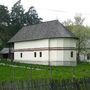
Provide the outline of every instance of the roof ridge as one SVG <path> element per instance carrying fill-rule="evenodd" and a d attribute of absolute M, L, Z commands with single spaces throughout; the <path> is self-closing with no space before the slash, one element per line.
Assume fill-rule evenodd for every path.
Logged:
<path fill-rule="evenodd" d="M 41 23 L 31 25 L 27 25 L 22 28 L 26 27 L 33 26 L 45 23 L 55 22 L 56 21 L 60 23 L 59 20 L 51 20 L 51 21 L 39 22 Z"/>

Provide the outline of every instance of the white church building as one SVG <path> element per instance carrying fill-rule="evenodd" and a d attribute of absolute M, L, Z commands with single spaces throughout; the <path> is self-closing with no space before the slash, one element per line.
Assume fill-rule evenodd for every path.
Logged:
<path fill-rule="evenodd" d="M 43 65 L 53 65 L 57 66 L 61 65 L 66 66 L 72 66 L 77 64 L 76 59 L 76 44 L 77 38 L 68 30 L 57 20 L 52 20 L 54 21 L 43 22 L 39 24 L 28 26 L 23 27 L 22 29 L 17 32 L 15 36 L 12 37 L 9 41 L 9 43 L 14 43 L 14 61 L 24 63 L 40 64 Z"/>

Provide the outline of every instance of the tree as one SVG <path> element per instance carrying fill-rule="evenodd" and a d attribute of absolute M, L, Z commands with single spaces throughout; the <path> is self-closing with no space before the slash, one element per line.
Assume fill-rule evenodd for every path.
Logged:
<path fill-rule="evenodd" d="M 62 23 L 64 24 L 62 25 L 67 26 L 71 26 L 73 24 L 72 20 L 68 19 Z"/>
<path fill-rule="evenodd" d="M 29 9 L 25 14 L 25 20 L 26 18 L 25 22 L 26 20 L 26 25 L 32 25 L 36 24 L 41 23 L 42 18 L 39 18 L 37 13 L 34 7 L 33 6 L 29 8 Z"/>
<path fill-rule="evenodd" d="M 79 63 L 80 59 L 80 52 L 81 54 L 84 50 L 85 52 L 85 48 L 86 44 L 85 46 L 86 40 L 86 35 L 87 37 L 86 32 L 87 32 L 85 26 L 84 28 L 83 23 L 85 19 L 86 18 L 82 18 L 81 15 L 76 16 L 74 17 L 75 21 L 74 23 L 76 27 L 74 28 L 74 32 L 76 36 L 77 38 L 78 36 L 77 47 L 78 50 L 77 55 L 77 59 Z"/>
<path fill-rule="evenodd" d="M 11 11 L 11 24 L 16 27 L 18 27 L 19 30 L 23 25 L 24 27 L 24 10 L 22 5 L 21 4 L 21 0 L 20 0 L 14 4 Z"/>
<path fill-rule="evenodd" d="M 28 11 L 26 13 L 22 5 L 21 4 L 21 0 L 20 0 L 16 2 L 13 6 L 11 11 L 9 12 L 8 8 L 5 6 L 4 5 L 0 5 L 0 49 L 4 47 L 6 47 L 7 42 L 12 36 L 16 34 L 18 30 L 20 30 L 23 26 L 27 25 L 31 25 L 40 23 L 41 21 L 41 17 L 40 19 L 34 7 L 30 7 Z"/>
<path fill-rule="evenodd" d="M 6 46 L 7 41 L 9 37 L 8 27 L 10 23 L 10 17 L 9 12 L 7 7 L 3 5 L 0 5 L 0 49 Z"/>
<path fill-rule="evenodd" d="M 79 14 L 75 16 L 74 19 L 75 20 L 74 23 L 76 25 L 82 25 L 85 19 L 86 18 L 82 18 L 81 15 L 82 14 Z"/>
<path fill-rule="evenodd" d="M 86 18 L 82 18 L 81 15 L 76 15 L 74 18 L 74 23 L 72 20 L 69 24 L 67 21 L 67 26 L 66 27 L 73 33 L 74 33 L 77 38 L 78 38 L 77 43 L 77 50 L 78 48 L 77 53 L 77 59 L 79 63 L 80 59 L 80 53 L 87 51 L 86 50 L 87 34 L 87 29 L 84 25 L 83 27 L 83 23 L 85 19 Z M 71 22 L 72 22 L 72 23 L 71 24 Z"/>
<path fill-rule="evenodd" d="M 22 5 L 21 4 L 21 0 L 17 1 L 19 2 L 16 2 L 12 8 L 11 15 L 11 23 L 10 30 L 12 31 L 10 31 L 12 34 L 12 36 L 20 29 L 24 26 L 27 25 L 32 25 L 37 24 L 41 22 L 41 18 L 39 18 L 37 13 L 34 7 L 30 7 L 28 11 L 26 13 L 24 10 Z"/>
<path fill-rule="evenodd" d="M 10 18 L 8 8 L 6 6 L 2 5 L 0 5 L 0 26 L 2 24 L 6 26 L 8 26 L 10 22 Z"/>

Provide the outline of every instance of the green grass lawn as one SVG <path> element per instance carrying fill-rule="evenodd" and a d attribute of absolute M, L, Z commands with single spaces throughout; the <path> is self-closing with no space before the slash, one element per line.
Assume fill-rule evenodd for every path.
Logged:
<path fill-rule="evenodd" d="M 0 65 L 0 81 L 4 81 L 17 80 L 22 80 L 37 79 L 51 79 L 49 78 L 58 79 L 70 79 L 74 77 L 77 78 L 90 77 L 90 63 L 81 63 L 79 64 L 75 67 L 65 67 L 61 66 L 55 67 L 55 66 L 53 67 L 38 65 L 20 64 L 18 63 L 13 63 L 13 65 L 22 66 L 24 66 L 24 68 L 22 67 L 13 67 L 8 65 L 11 65 L 11 63 L 9 63 L 3 62 L 5 63 L 5 67 L 4 65 Z M 34 68 L 32 69 L 28 69 L 27 67 Z"/>

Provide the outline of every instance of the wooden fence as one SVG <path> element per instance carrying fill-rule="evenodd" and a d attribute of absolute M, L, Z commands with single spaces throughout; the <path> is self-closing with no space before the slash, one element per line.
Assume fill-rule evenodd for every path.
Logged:
<path fill-rule="evenodd" d="M 59 80 L 52 80 L 48 79 L 36 80 L 20 81 L 15 81 L 5 82 L 5 81 L 0 83 L 0 90 L 90 90 L 90 78 L 83 78 L 85 79 L 81 79 L 77 80 L 76 79 L 68 80 L 61 80 L 63 81 Z"/>

